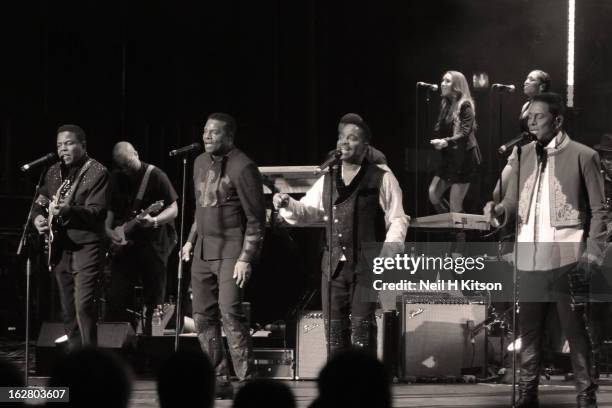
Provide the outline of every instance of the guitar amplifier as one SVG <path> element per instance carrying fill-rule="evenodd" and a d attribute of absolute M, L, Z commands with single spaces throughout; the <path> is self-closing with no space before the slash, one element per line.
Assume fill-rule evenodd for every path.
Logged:
<path fill-rule="evenodd" d="M 485 330 L 481 330 L 486 317 L 486 305 L 479 303 L 471 303 L 466 299 L 462 302 L 455 298 L 448 303 L 412 303 L 409 297 L 398 297 L 399 302 L 398 306 L 400 325 L 400 348 L 401 378 L 406 379 L 433 377 L 459 376 L 466 374 L 480 374 L 485 369 L 486 359 L 486 348 Z"/>
<path fill-rule="evenodd" d="M 295 363 L 294 358 L 294 349 L 270 348 L 253 348 L 254 366 L 257 378 L 284 379 L 293 380 Z"/>
<path fill-rule="evenodd" d="M 323 319 L 323 313 L 319 311 L 306 311 L 301 314 L 297 324 L 296 348 L 297 352 L 296 379 L 316 379 L 320 371 L 327 361 L 327 347 L 325 339 L 325 329 Z M 398 346 L 397 339 L 397 319 L 395 311 L 376 311 L 377 333 L 377 356 L 385 365 L 391 376 L 396 376 L 395 363 L 397 359 L 397 350 Z"/>

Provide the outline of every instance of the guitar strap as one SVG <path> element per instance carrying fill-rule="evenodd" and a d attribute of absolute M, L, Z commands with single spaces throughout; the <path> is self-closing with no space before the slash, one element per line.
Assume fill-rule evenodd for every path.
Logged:
<path fill-rule="evenodd" d="M 145 191 L 149 181 L 150 175 L 155 166 L 149 164 L 146 170 L 142 180 L 140 184 L 138 192 L 132 206 L 132 212 L 136 212 L 139 208 L 143 199 Z"/>
<path fill-rule="evenodd" d="M 74 191 L 75 192 L 83 178 L 83 177 L 93 162 L 92 158 L 87 160 L 87 161 L 80 170 L 72 185 L 71 186 L 69 191 L 67 195 L 66 203 L 69 205 L 71 204 L 73 196 Z"/>

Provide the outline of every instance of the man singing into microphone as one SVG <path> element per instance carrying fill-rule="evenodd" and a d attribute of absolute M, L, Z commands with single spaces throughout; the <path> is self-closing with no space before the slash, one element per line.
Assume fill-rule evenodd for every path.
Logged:
<path fill-rule="evenodd" d="M 57 255 L 52 258 L 50 266 L 54 271 L 60 290 L 65 332 L 69 339 L 71 348 L 95 345 L 97 341 L 96 322 L 95 292 L 102 258 L 101 247 L 104 237 L 104 222 L 106 211 L 106 191 L 109 177 L 106 168 L 87 154 L 85 132 L 77 125 L 62 125 L 57 132 L 57 152 L 62 162 L 52 165 L 47 172 L 34 208 L 34 225 L 41 234 L 49 232 L 47 212 L 52 216 L 52 227 L 55 231 L 51 249 Z"/>
<path fill-rule="evenodd" d="M 519 274 L 520 332 L 522 343 L 520 354 L 520 397 L 517 408 L 539 407 L 537 394 L 541 362 L 543 329 L 548 311 L 555 307 L 570 346 L 571 358 L 576 384 L 578 407 L 596 407 L 596 386 L 592 351 L 595 338 L 588 312 L 589 278 L 601 263 L 602 249 L 605 242 L 607 213 L 599 156 L 594 150 L 570 139 L 563 129 L 564 107 L 562 96 L 555 93 L 543 93 L 533 97 L 528 114 L 529 130 L 538 140 L 525 145 L 520 161 L 511 162 L 507 189 L 500 204 L 489 202 L 485 207 L 485 216 L 510 218 L 518 217 L 516 256 Z"/>
<path fill-rule="evenodd" d="M 203 136 L 205 152 L 197 157 L 194 164 L 195 208 L 194 222 L 188 239 L 182 250 L 183 259 L 188 260 L 193 249 L 193 263 L 191 269 L 191 281 L 193 296 L 193 315 L 201 347 L 209 356 L 216 370 L 216 392 L 218 398 L 231 397 L 233 392 L 229 377 L 229 369 L 221 335 L 221 319 L 226 334 L 235 372 L 240 380 L 246 380 L 252 377 L 253 362 L 248 322 L 241 303 L 243 289 L 251 277 L 253 264 L 257 262 L 262 248 L 265 226 L 265 208 L 262 180 L 256 164 L 234 145 L 236 123 L 233 117 L 224 113 L 215 113 L 210 115 L 204 127 Z"/>
<path fill-rule="evenodd" d="M 341 165 L 336 178 L 333 194 L 334 208 L 329 208 L 329 188 L 330 180 L 328 176 L 321 176 L 299 202 L 284 194 L 276 194 L 273 199 L 275 207 L 280 209 L 279 213 L 289 224 L 321 222 L 327 216 L 333 217 L 332 243 L 327 243 L 322 262 L 322 299 L 325 322 L 331 325 L 329 341 L 332 353 L 352 345 L 376 352 L 376 328 L 374 314 L 376 303 L 369 300 L 368 286 L 369 272 L 359 261 L 360 257 L 359 249 L 362 243 L 371 242 L 404 243 L 408 222 L 402 204 L 402 192 L 396 179 L 386 165 L 371 164 L 366 157 L 370 139 L 369 127 L 358 117 L 346 118 L 338 137 L 337 148 L 341 153 Z M 331 300 L 328 298 L 327 279 L 330 255 L 332 259 Z M 327 315 L 329 302 L 331 302 L 331 317 Z"/>

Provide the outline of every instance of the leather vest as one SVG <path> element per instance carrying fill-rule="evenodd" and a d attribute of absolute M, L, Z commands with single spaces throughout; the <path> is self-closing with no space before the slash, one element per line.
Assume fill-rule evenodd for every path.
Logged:
<path fill-rule="evenodd" d="M 333 194 L 333 205 L 331 211 L 332 220 L 331 245 L 327 243 L 322 261 L 322 270 L 325 276 L 329 268 L 328 261 L 331 247 L 332 269 L 335 272 L 343 255 L 347 261 L 342 271 L 350 273 L 359 272 L 357 268 L 359 261 L 361 243 L 384 242 L 386 233 L 384 214 L 379 202 L 379 192 L 385 171 L 364 161 L 360 170 L 350 184 L 344 187 L 339 176 Z M 330 176 L 326 176 L 324 182 L 323 201 L 326 217 L 330 216 L 329 201 Z M 326 228 L 326 242 L 329 236 L 329 224 Z"/>

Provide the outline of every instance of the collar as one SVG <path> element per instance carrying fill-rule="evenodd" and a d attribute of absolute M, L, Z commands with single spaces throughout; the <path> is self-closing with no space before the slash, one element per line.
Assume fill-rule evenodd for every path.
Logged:
<path fill-rule="evenodd" d="M 231 147 L 228 151 L 220 155 L 214 155 L 210 153 L 209 154 L 210 157 L 213 162 L 222 161 L 227 158 L 234 154 L 235 149 L 236 151 L 235 147 Z"/>
<path fill-rule="evenodd" d="M 554 155 L 559 153 L 565 149 L 569 144 L 571 140 L 569 136 L 561 129 L 554 138 L 545 147 L 547 151 L 548 155 Z"/>

